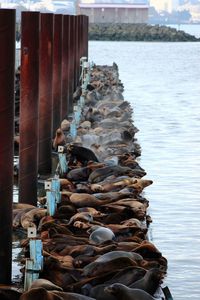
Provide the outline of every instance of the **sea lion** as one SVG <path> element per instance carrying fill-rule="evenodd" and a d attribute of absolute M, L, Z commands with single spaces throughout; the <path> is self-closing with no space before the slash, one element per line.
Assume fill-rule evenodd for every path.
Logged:
<path fill-rule="evenodd" d="M 79 294 L 75 293 L 71 293 L 54 290 L 50 291 L 48 291 L 45 289 L 41 287 L 37 287 L 39 288 L 33 288 L 22 294 L 22 295 L 20 298 L 20 300 L 36 300 L 34 299 L 41 300 L 96 300 L 93 298 L 89 297 Z"/>
<path fill-rule="evenodd" d="M 100 200 L 95 197 L 94 195 L 83 193 L 73 193 L 70 197 L 70 202 L 74 204 L 75 206 L 79 208 L 84 207 L 97 207 L 105 203 L 104 201 L 104 203 Z M 107 202 L 109 202 L 108 200 Z"/>
<path fill-rule="evenodd" d="M 67 153 L 70 154 L 70 160 L 69 164 L 76 160 L 80 161 L 83 165 L 85 165 L 90 161 L 98 162 L 98 160 L 94 153 L 89 149 L 85 147 L 75 145 L 71 144 L 67 146 Z"/>
<path fill-rule="evenodd" d="M 162 283 L 162 279 L 164 278 L 164 272 L 157 268 L 153 268 L 149 270 L 147 270 L 147 271 L 143 278 L 140 279 L 136 281 L 129 286 L 131 288 L 141 289 L 153 296 L 161 283 Z"/>
<path fill-rule="evenodd" d="M 151 295 L 144 291 L 139 289 L 132 289 L 122 284 L 118 283 L 115 283 L 105 288 L 105 292 L 106 292 L 113 295 L 119 300 L 155 300 Z"/>
<path fill-rule="evenodd" d="M 138 253 L 142 255 L 144 259 L 158 259 L 162 257 L 162 253 L 156 248 L 154 244 L 148 241 L 144 241 L 134 249 L 134 252 Z"/>
<path fill-rule="evenodd" d="M 91 232 L 91 233 L 89 237 L 89 241 L 92 243 L 97 244 L 101 244 L 103 242 L 110 240 L 115 240 L 115 235 L 111 229 L 105 227 L 99 226 L 94 226 L 88 231 Z"/>
<path fill-rule="evenodd" d="M 109 166 L 101 168 L 98 169 L 92 172 L 89 177 L 88 180 L 90 183 L 96 183 L 100 182 L 106 178 L 111 175 L 113 175 L 117 177 L 119 176 L 126 175 L 131 177 L 135 177 L 140 174 L 141 175 L 143 176 L 147 174 L 146 173 L 142 171 L 136 169 L 132 169 L 128 167 L 124 167 L 113 165 L 115 166 Z"/>
<path fill-rule="evenodd" d="M 22 226 L 21 221 L 21 219 L 22 215 L 32 210 L 34 208 L 32 207 L 28 207 L 30 208 L 18 209 L 17 208 L 17 212 L 16 214 L 13 218 L 13 223 L 12 221 L 13 227 L 13 228 L 17 228 Z"/>
<path fill-rule="evenodd" d="M 105 261 L 97 262 L 95 261 L 89 264 L 83 268 L 83 275 L 88 277 L 92 277 L 100 275 L 111 271 L 123 269 L 129 266 L 137 266 L 137 262 L 134 260 L 128 257 L 117 257 L 119 258 L 114 258 L 108 261 L 103 262 Z"/>
<path fill-rule="evenodd" d="M 120 191 L 122 189 L 126 187 L 132 187 L 133 184 L 137 182 L 136 178 L 127 178 L 121 179 L 117 178 L 112 181 L 102 183 L 100 182 L 97 184 L 94 183 L 90 185 L 91 190 L 96 193 L 101 192 L 101 193 L 114 192 Z"/>
<path fill-rule="evenodd" d="M 92 214 L 91 214 L 87 212 L 79 212 L 77 213 L 71 217 L 67 225 L 71 225 L 72 224 L 76 221 L 80 221 L 78 220 L 82 221 L 91 222 L 93 221 L 93 218 Z"/>
<path fill-rule="evenodd" d="M 62 129 L 60 128 L 59 127 L 56 131 L 56 134 L 54 139 L 53 142 L 52 147 L 53 145 L 53 149 L 57 151 L 59 145 L 60 146 L 64 146 L 66 143 L 66 138 L 64 134 Z"/>
<path fill-rule="evenodd" d="M 39 208 L 35 208 L 31 210 L 24 214 L 22 214 L 21 219 L 21 224 L 24 229 L 27 229 L 29 227 L 37 227 L 37 221 L 38 223 L 40 219 L 46 215 L 47 211 L 47 209 Z"/>
<path fill-rule="evenodd" d="M 22 293 L 15 289 L 10 287 L 3 286 L 3 288 L 1 285 L 0 290 L 0 299 L 3 300 L 19 300 Z"/>
<path fill-rule="evenodd" d="M 95 260 L 95 262 L 107 262 L 114 259 L 123 257 L 127 257 L 136 261 L 140 261 L 144 259 L 143 258 L 142 256 L 137 254 L 138 253 L 123 251 L 112 251 L 102 255 Z"/>
<path fill-rule="evenodd" d="M 52 290 L 57 290 L 62 291 L 64 290 L 60 287 L 56 285 L 50 281 L 46 279 L 40 278 L 35 280 L 34 280 L 31 285 L 29 289 L 41 287 L 49 291 Z"/>

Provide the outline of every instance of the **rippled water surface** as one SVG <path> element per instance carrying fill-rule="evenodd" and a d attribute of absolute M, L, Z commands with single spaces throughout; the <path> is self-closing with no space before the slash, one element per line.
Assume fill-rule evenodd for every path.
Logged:
<path fill-rule="evenodd" d="M 120 77 L 125 87 L 124 97 L 131 103 L 134 109 L 134 116 L 135 124 L 141 131 L 136 134 L 142 148 L 141 166 L 145 168 L 148 178 L 153 180 L 154 184 L 146 189 L 146 196 L 150 202 L 150 214 L 154 220 L 151 229 L 151 237 L 153 242 L 168 260 L 169 264 L 169 269 L 166 283 L 169 287 L 175 300 L 200 299 L 200 43 L 161 43 L 127 42 L 90 42 L 89 49 L 89 57 L 97 64 L 106 64 L 111 65 L 113 61 L 118 64 Z"/>

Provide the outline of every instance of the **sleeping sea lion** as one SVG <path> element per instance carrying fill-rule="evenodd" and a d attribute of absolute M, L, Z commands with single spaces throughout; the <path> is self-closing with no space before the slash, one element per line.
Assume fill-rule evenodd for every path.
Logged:
<path fill-rule="evenodd" d="M 1 285 L 0 290 L 0 299 L 3 300 L 19 300 L 21 295 L 21 294 L 22 293 L 17 290 L 13 288 L 4 286 L 2 287 Z"/>
<path fill-rule="evenodd" d="M 46 279 L 40 278 L 35 280 L 34 280 L 31 285 L 29 289 L 41 287 L 49 291 L 52 290 L 57 290 L 62 291 L 64 290 L 60 287 L 56 285 L 50 281 Z"/>
<path fill-rule="evenodd" d="M 97 183 L 103 180 L 108 177 L 108 176 L 113 175 L 117 177 L 119 176 L 126 175 L 132 177 L 137 177 L 137 175 L 141 177 L 147 174 L 143 171 L 135 169 L 132 169 L 128 167 L 114 166 L 108 166 L 106 167 L 100 168 L 92 172 L 89 177 L 88 180 L 90 183 Z"/>
<path fill-rule="evenodd" d="M 115 296 L 117 300 L 154 300 L 154 299 L 151 295 L 144 291 L 139 289 L 132 289 L 122 284 L 118 283 L 115 283 L 105 288 L 105 290 L 106 292 Z"/>

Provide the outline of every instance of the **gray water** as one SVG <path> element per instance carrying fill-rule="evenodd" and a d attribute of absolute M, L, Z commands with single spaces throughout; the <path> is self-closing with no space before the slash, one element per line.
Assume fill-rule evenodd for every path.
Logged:
<path fill-rule="evenodd" d="M 97 64 L 106 64 L 111 65 L 113 61 L 118 64 L 120 77 L 125 87 L 124 98 L 130 102 L 134 109 L 134 118 L 135 124 L 140 130 L 137 137 L 142 148 L 142 153 L 140 164 L 146 171 L 148 175 L 146 177 L 154 181 L 153 185 L 145 190 L 145 195 L 150 202 L 150 208 L 149 212 L 153 220 L 150 233 L 151 240 L 159 249 L 168 260 L 169 266 L 167 278 L 165 282 L 169 287 L 175 300 L 200 299 L 200 43 L 181 43 L 109 42 L 89 42 L 89 58 Z"/>

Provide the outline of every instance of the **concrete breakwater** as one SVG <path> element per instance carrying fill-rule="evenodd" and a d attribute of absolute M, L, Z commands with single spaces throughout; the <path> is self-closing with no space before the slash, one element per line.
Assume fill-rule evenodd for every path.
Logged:
<path fill-rule="evenodd" d="M 142 153 L 135 137 L 137 130 L 133 123 L 132 116 L 132 110 L 129 103 L 123 99 L 123 85 L 120 81 L 116 64 L 112 66 L 94 66 L 91 75 L 91 79 L 85 94 L 85 104 L 83 108 L 76 138 L 73 140 L 69 133 L 70 118 L 63 121 L 52 143 L 54 150 L 58 151 L 58 146 L 63 146 L 68 162 L 68 170 L 59 176 L 61 187 L 61 201 L 58 205 L 56 212 L 53 216 L 47 216 L 46 197 L 37 199 L 41 207 L 35 207 L 25 204 L 15 204 L 13 212 L 13 229 L 33 227 L 37 229 L 38 236 L 42 241 L 43 246 L 44 264 L 39 280 L 35 280 L 28 291 L 21 293 L 16 291 L 15 299 L 55 299 L 127 299 L 154 299 L 153 296 L 160 300 L 165 298 L 161 286 L 167 271 L 167 261 L 162 254 L 148 239 L 148 230 L 151 219 L 148 213 L 149 201 L 144 197 L 143 190 L 151 184 L 152 180 L 143 178 L 146 174 L 145 170 L 138 164 L 137 159 Z M 29 240 L 27 239 L 21 242 L 27 257 L 29 254 Z"/>
<path fill-rule="evenodd" d="M 168 42 L 199 41 L 199 39 L 194 36 L 187 33 L 181 30 L 177 30 L 177 29 L 165 26 L 158 25 L 140 24 L 89 24 L 89 39 L 94 40 L 109 41 L 107 40 L 116 41 L 164 41 Z"/>

